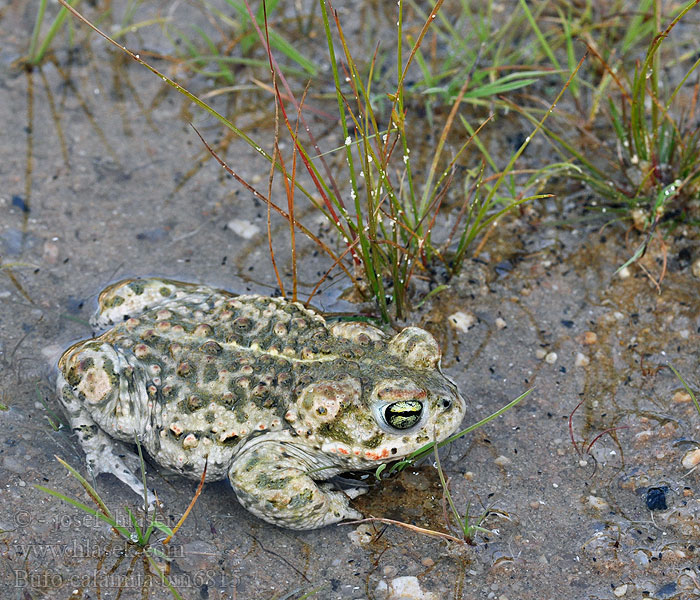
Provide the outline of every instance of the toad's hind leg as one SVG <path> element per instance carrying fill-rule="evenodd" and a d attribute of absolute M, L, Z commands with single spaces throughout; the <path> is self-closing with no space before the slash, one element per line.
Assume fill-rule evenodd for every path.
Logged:
<path fill-rule="evenodd" d="M 86 455 L 86 462 L 90 473 L 94 476 L 104 473 L 111 473 L 132 489 L 139 496 L 144 497 L 144 489 L 142 481 L 137 477 L 125 462 L 125 457 L 134 456 L 133 452 L 122 443 L 109 437 L 94 421 L 87 409 L 83 407 L 60 373 L 57 380 L 60 399 L 68 419 L 72 432 L 76 434 Z M 149 504 L 155 504 L 155 496 L 151 491 L 147 491 L 145 501 Z"/>
<path fill-rule="evenodd" d="M 240 502 L 246 509 L 269 523 L 293 529 L 313 529 L 345 520 L 362 518 L 362 514 L 349 506 L 349 495 L 331 489 L 329 484 L 316 482 L 312 477 L 314 466 L 302 456 L 298 456 L 293 447 L 277 441 L 258 442 L 243 451 L 236 457 L 229 470 L 229 480 Z M 354 497 L 359 493 L 350 493 Z"/>
<path fill-rule="evenodd" d="M 134 367 L 124 353 L 109 345 L 95 340 L 90 340 L 70 347 L 60 359 L 57 380 L 58 395 L 69 421 L 71 429 L 77 436 L 85 452 L 88 466 L 93 475 L 101 473 L 112 473 L 143 497 L 144 492 L 142 483 L 127 464 L 127 460 L 137 461 L 136 456 L 126 445 L 108 436 L 103 427 L 125 442 L 143 440 L 149 418 L 144 379 L 138 366 Z M 147 501 L 152 502 L 155 497 L 147 493 Z"/>

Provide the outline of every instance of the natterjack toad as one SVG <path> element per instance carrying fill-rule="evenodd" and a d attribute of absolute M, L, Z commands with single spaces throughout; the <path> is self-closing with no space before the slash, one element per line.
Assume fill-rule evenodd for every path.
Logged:
<path fill-rule="evenodd" d="M 93 325 L 108 330 L 99 337 L 72 345 L 59 360 L 58 392 L 71 424 L 85 451 L 92 472 L 111 472 L 141 495 L 143 485 L 119 456 L 130 452 L 116 440 L 132 444 L 137 440 L 157 463 L 190 478 L 199 479 L 207 462 L 206 481 L 228 478 L 241 504 L 255 515 L 275 525 L 296 529 L 311 529 L 362 515 L 348 505 L 359 490 L 337 491 L 323 481 L 343 471 L 365 469 L 406 456 L 429 441 L 445 439 L 459 427 L 466 407 L 454 384 L 441 373 L 439 348 L 431 334 L 413 326 L 390 338 L 379 329 L 360 322 L 329 323 L 313 311 L 280 298 L 235 295 L 208 287 L 157 278 L 118 282 L 102 292 Z"/>

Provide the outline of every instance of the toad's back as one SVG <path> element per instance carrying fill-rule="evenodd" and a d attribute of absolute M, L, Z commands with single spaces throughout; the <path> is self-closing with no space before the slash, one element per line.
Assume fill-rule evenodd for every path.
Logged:
<path fill-rule="evenodd" d="M 120 440 L 133 442 L 136 435 L 156 461 L 184 474 L 201 473 L 205 456 L 209 459 L 207 479 L 221 479 L 238 444 L 256 433 L 285 428 L 284 418 L 294 387 L 311 379 L 315 365 L 334 361 L 335 351 L 350 352 L 352 344 L 340 342 L 330 334 L 322 318 L 299 304 L 273 298 L 254 296 L 238 297 L 206 288 L 175 286 L 161 280 L 156 290 L 140 281 L 105 290 L 101 296 L 97 325 L 117 324 L 98 338 L 78 344 L 65 354 L 61 367 L 69 384 L 77 387 L 98 426 Z"/>

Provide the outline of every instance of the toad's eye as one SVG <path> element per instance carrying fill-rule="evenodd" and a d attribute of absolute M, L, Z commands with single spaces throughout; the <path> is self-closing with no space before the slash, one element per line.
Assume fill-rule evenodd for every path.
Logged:
<path fill-rule="evenodd" d="M 387 424 L 394 428 L 401 430 L 405 430 L 411 428 L 419 422 L 423 411 L 423 406 L 421 402 L 414 400 L 400 401 L 387 405 L 384 410 L 384 418 Z"/>

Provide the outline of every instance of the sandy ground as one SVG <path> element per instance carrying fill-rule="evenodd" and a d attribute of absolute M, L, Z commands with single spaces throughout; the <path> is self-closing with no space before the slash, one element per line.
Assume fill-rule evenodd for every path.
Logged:
<path fill-rule="evenodd" d="M 515 409 L 444 450 L 441 456 L 456 505 L 492 532 L 478 534 L 472 546 L 444 541 L 390 525 L 341 525 L 308 532 L 290 532 L 262 523 L 241 508 L 225 482 L 207 485 L 188 520 L 168 548 L 171 582 L 186 599 L 395 599 L 401 586 L 417 585 L 416 599 L 700 598 L 697 540 L 700 533 L 698 474 L 689 468 L 700 440 L 700 418 L 676 377 L 662 366 L 670 362 L 692 382 L 697 382 L 700 328 L 700 281 L 690 273 L 699 246 L 680 232 L 668 248 L 669 268 L 659 292 L 636 265 L 624 279 L 613 274 L 633 249 L 617 229 L 536 226 L 534 215 L 548 215 L 545 206 L 503 226 L 494 244 L 412 320 L 438 336 L 444 352 L 443 367 L 470 401 L 465 426 L 486 416 L 531 387 L 536 390 Z M 23 53 L 33 19 L 31 9 L 16 1 L 0 11 L 0 173 L 3 182 L 0 204 L 0 403 L 0 577 L 3 599 L 172 598 L 135 548 L 126 544 L 95 518 L 34 488 L 39 483 L 89 502 L 85 493 L 55 460 L 56 454 L 84 472 L 82 451 L 66 429 L 51 428 L 60 412 L 54 393 L 55 360 L 71 341 L 92 335 L 87 322 L 101 287 L 124 276 L 159 275 L 220 286 L 238 292 L 274 293 L 277 287 L 270 264 L 265 233 L 265 208 L 228 178 L 208 156 L 187 121 L 191 119 L 209 140 L 221 140 L 221 130 L 212 120 L 189 108 L 147 71 L 93 41 L 69 54 L 60 41 L 56 60 L 29 74 L 12 63 Z M 442 494 L 434 467 L 429 462 L 379 486 L 355 504 L 365 513 L 444 531 Z M 149 484 L 157 489 L 165 507 L 161 518 L 173 525 L 188 505 L 197 485 L 149 466 Z M 267 99 L 252 109 L 239 93 L 235 102 L 213 99 L 222 110 L 234 110 L 238 122 L 259 139 L 271 141 Z M 266 187 L 267 163 L 234 139 L 225 153 L 239 174 Z M 123 523 L 129 522 L 124 506 L 138 507 L 138 498 L 110 476 L 95 480 L 100 494 Z M 305 245 L 300 261 L 305 289 L 329 266 L 323 257 Z M 278 260 L 285 274 L 290 268 L 283 224 L 275 221 Z M 326 308 L 348 283 L 338 275 L 319 300 Z M 645 263 L 654 274 L 660 272 L 661 248 L 654 247 Z M 325 234 L 328 227 L 309 211 L 305 216 L 314 231 Z M 465 331 L 453 326 L 458 312 L 473 322 Z M 151 49 L 167 51 L 162 39 Z"/>

